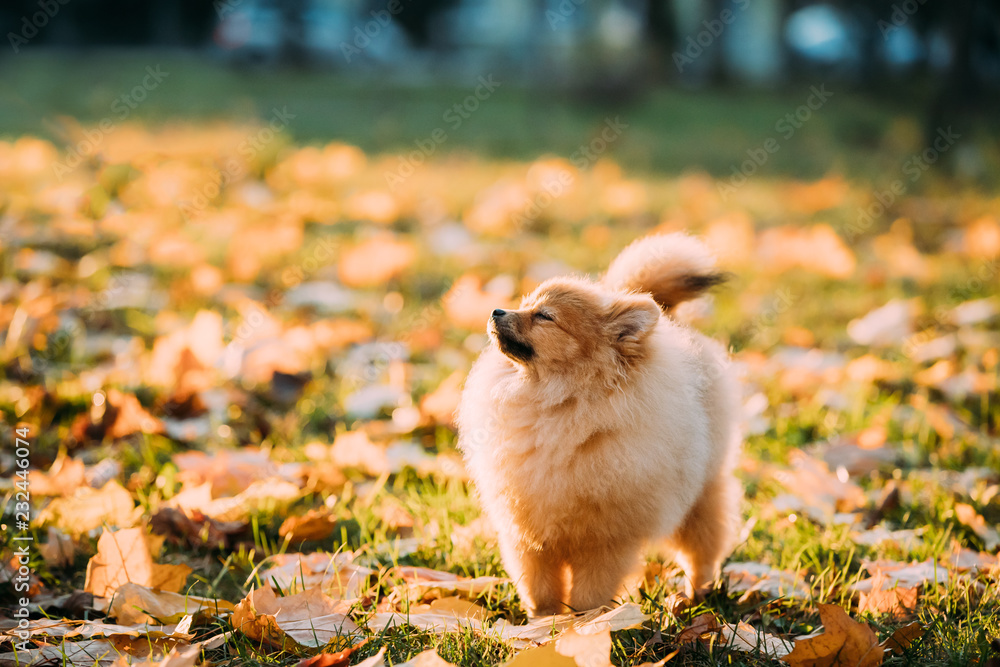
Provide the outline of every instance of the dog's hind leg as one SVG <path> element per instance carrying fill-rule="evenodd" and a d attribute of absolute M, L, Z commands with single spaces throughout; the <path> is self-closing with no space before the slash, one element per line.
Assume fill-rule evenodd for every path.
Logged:
<path fill-rule="evenodd" d="M 738 480 L 729 471 L 722 471 L 705 486 L 700 497 L 668 542 L 677 549 L 677 559 L 686 572 L 686 593 L 692 598 L 705 592 L 719 574 L 722 562 L 731 550 L 738 527 L 739 507 L 742 489 Z"/>

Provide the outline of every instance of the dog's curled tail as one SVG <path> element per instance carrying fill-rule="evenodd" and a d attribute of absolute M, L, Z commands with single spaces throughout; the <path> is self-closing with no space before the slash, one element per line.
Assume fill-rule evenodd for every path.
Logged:
<path fill-rule="evenodd" d="M 700 240 L 681 232 L 651 236 L 637 240 L 622 251 L 611 264 L 602 281 L 608 287 L 638 292 L 649 293 L 665 312 L 669 313 L 680 303 L 695 298 L 708 289 L 725 281 L 728 275 L 715 269 L 714 258 L 709 250 Z"/>

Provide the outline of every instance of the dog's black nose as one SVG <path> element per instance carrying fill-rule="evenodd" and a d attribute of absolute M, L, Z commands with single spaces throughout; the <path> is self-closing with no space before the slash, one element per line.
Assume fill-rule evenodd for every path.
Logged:
<path fill-rule="evenodd" d="M 492 313 L 492 317 L 495 319 L 499 319 L 506 315 L 506 311 L 502 309 L 495 309 Z"/>

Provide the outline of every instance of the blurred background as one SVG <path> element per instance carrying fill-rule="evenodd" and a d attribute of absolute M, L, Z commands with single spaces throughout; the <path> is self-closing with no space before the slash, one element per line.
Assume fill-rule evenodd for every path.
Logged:
<path fill-rule="evenodd" d="M 845 0 L 831 3 L 788 0 L 190 0 L 7 0 L 0 9 L 5 46 L 0 52 L 0 135 L 31 133 L 64 142 L 72 137 L 63 115 L 85 124 L 109 116 L 110 103 L 141 81 L 146 65 L 158 64 L 169 75 L 170 87 L 129 108 L 130 118 L 159 122 L 175 118 L 268 118 L 274 107 L 286 106 L 296 116 L 284 132 L 299 141 L 346 140 L 369 152 L 406 149 L 442 122 L 441 115 L 475 89 L 481 75 L 501 83 L 472 128 L 456 128 L 446 152 L 469 148 L 487 156 L 531 159 L 548 152 L 569 155 L 610 111 L 629 111 L 630 139 L 612 148 L 616 157 L 634 168 L 673 171 L 697 168 L 727 176 L 746 148 L 766 137 L 783 117 L 806 101 L 811 86 L 827 86 L 833 102 L 806 136 L 777 152 L 767 172 L 819 178 L 834 168 L 872 178 L 948 124 L 961 124 L 965 147 L 949 155 L 943 171 L 966 181 L 991 182 L 1000 64 L 1000 1 L 972 0 L 945 3 L 922 0 Z"/>

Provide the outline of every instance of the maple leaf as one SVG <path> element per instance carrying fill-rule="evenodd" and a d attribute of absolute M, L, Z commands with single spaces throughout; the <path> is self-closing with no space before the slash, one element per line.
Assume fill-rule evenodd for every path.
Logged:
<path fill-rule="evenodd" d="M 279 598 L 269 585 L 254 590 L 236 606 L 230 619 L 232 627 L 254 640 L 288 650 L 298 647 L 314 647 L 326 646 L 332 642 L 347 643 L 351 634 L 358 631 L 358 627 L 347 617 L 350 606 L 327 597 L 319 588 L 312 588 L 298 594 Z"/>
<path fill-rule="evenodd" d="M 100 597 L 109 597 L 123 584 L 134 583 L 170 592 L 176 592 L 183 588 L 192 569 L 186 565 L 168 565 L 155 563 L 153 559 L 159 554 L 163 539 L 148 535 L 143 528 L 130 528 L 114 532 L 105 530 L 98 541 L 98 553 L 88 562 L 85 591 Z"/>
<path fill-rule="evenodd" d="M 823 634 L 794 642 L 794 650 L 782 659 L 793 667 L 876 667 L 883 662 L 883 651 L 873 630 L 868 625 L 852 620 L 842 608 L 836 605 L 820 604 L 819 611 L 824 630 Z"/>

